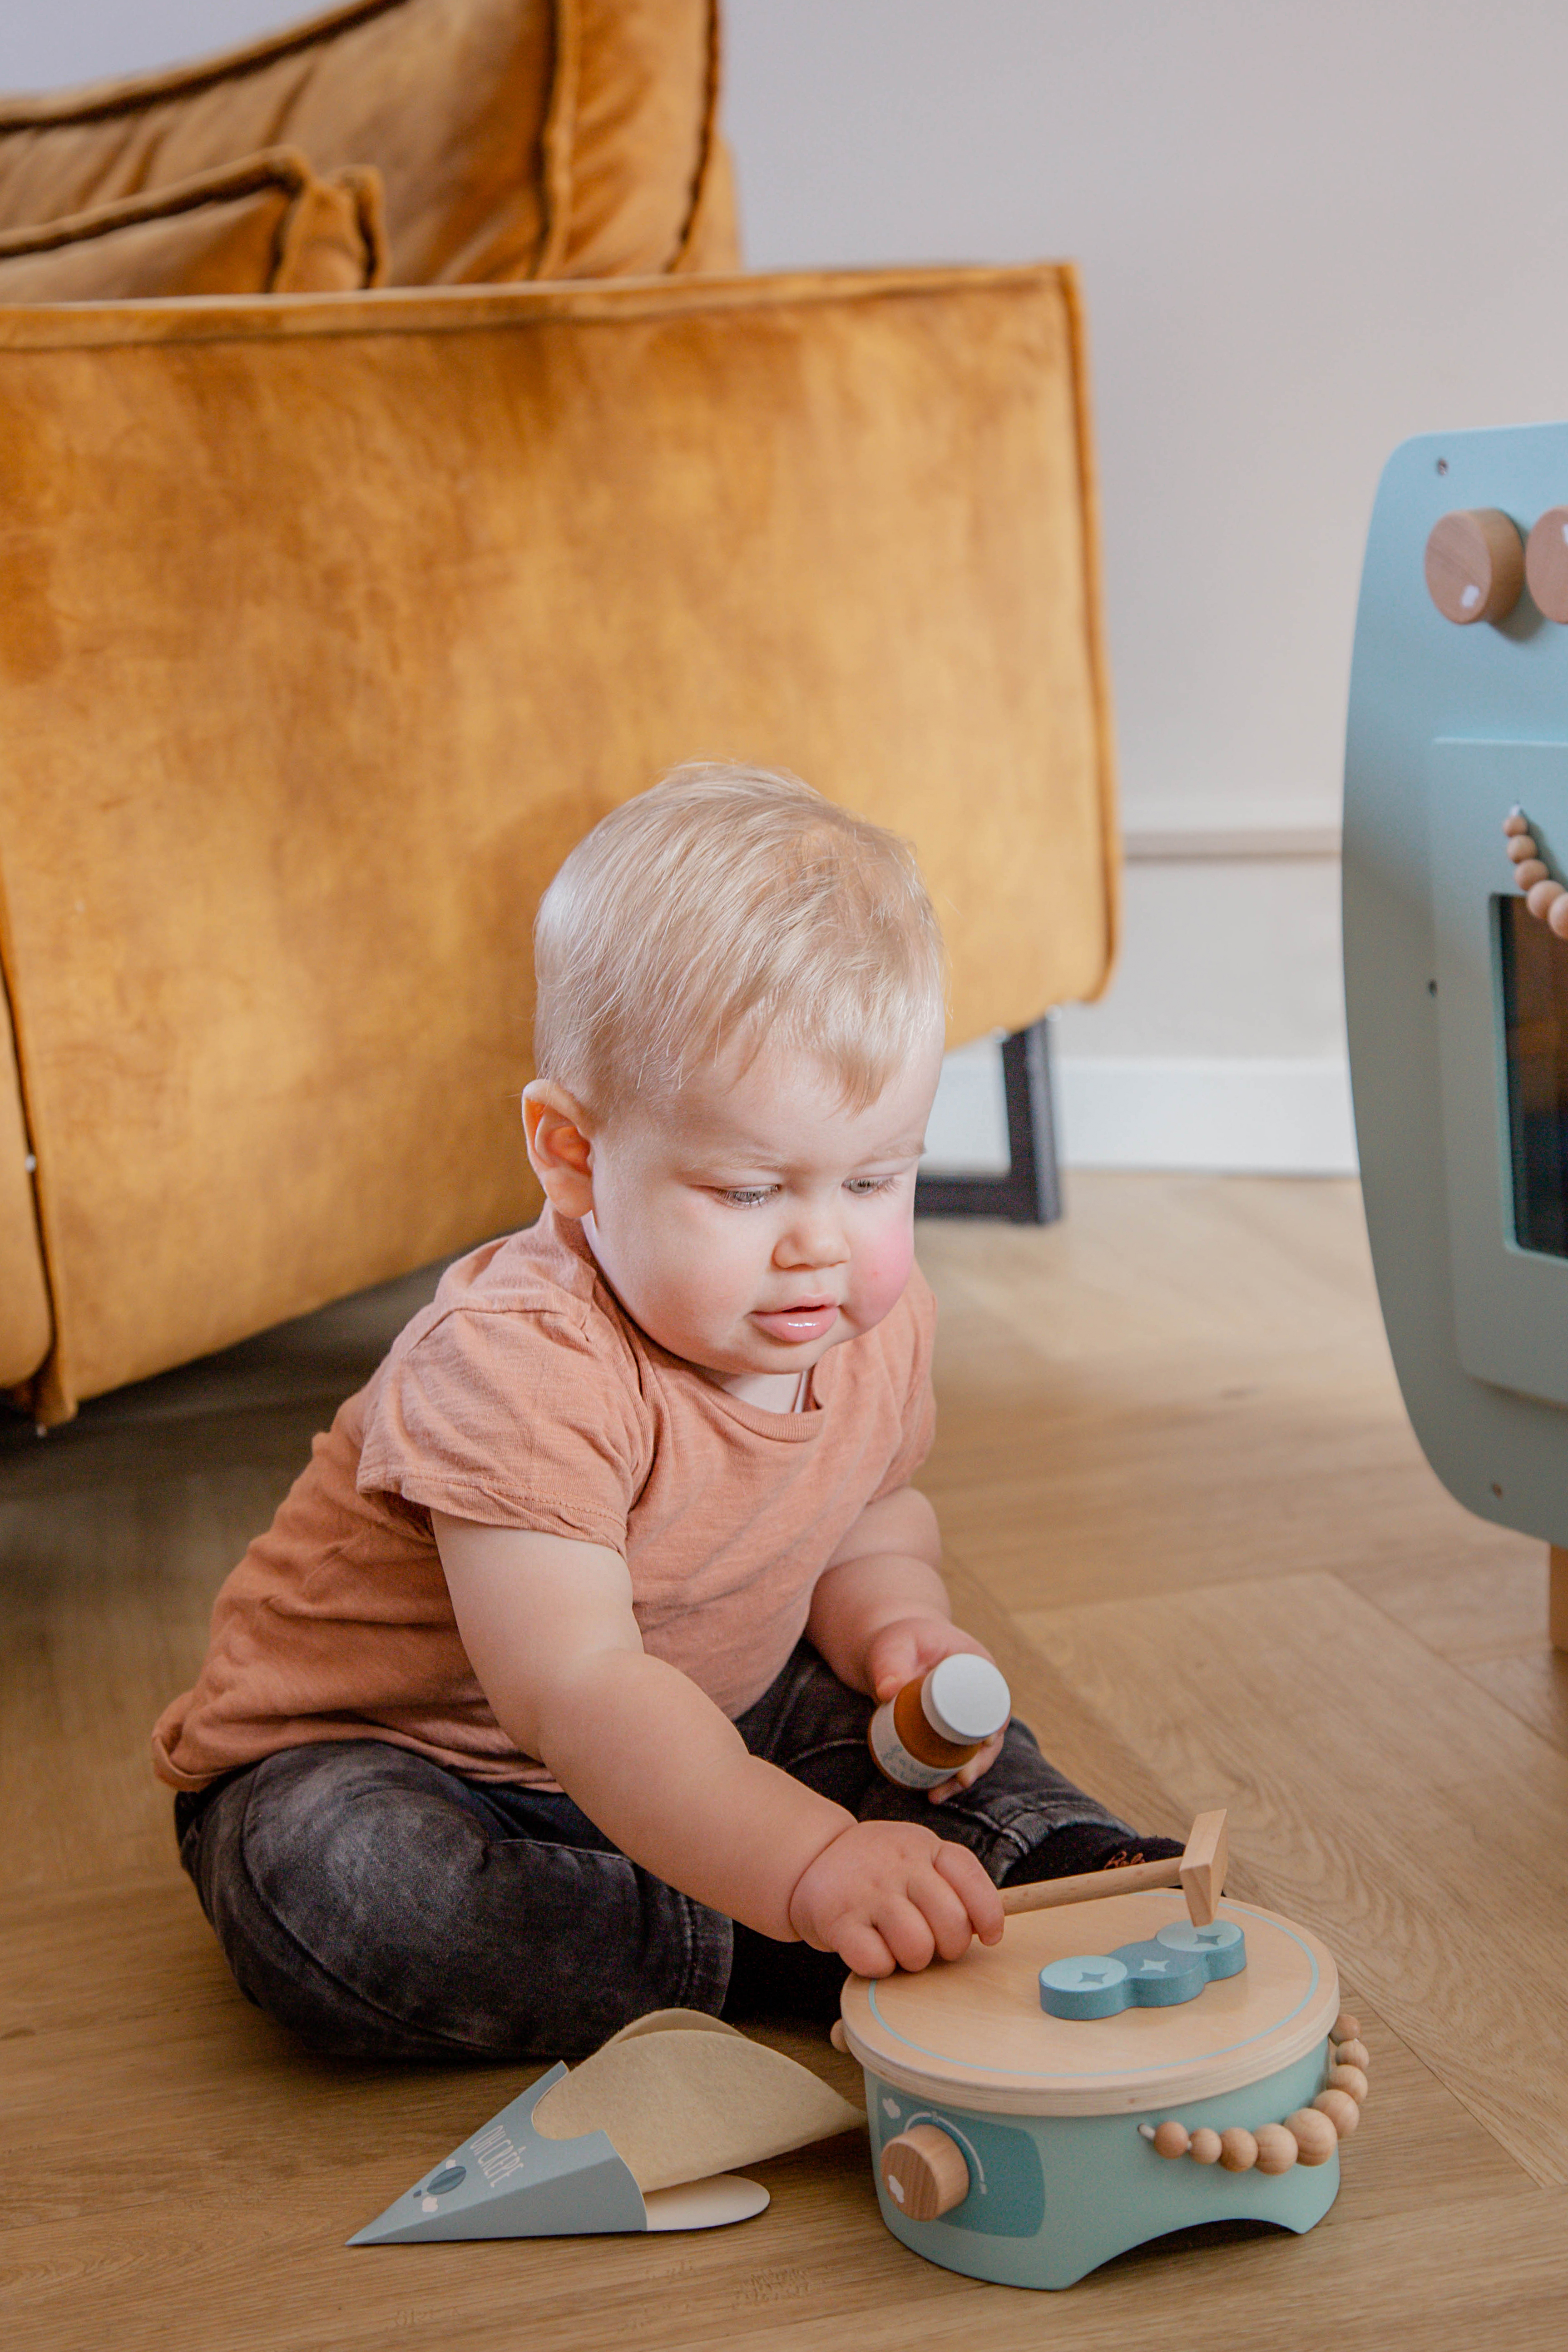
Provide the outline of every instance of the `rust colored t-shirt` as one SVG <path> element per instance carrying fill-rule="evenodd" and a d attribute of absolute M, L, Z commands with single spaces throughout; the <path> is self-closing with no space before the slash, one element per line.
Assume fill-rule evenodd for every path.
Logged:
<path fill-rule="evenodd" d="M 550 1783 L 543 1768 L 516 1749 L 497 1723 L 461 1643 L 431 1527 L 430 1512 L 592 1542 L 626 1557 L 645 1648 L 682 1670 L 733 1718 L 774 1680 L 804 1631 L 816 1580 L 867 1504 L 903 1486 L 928 1451 L 935 1424 L 930 1370 L 935 1306 L 919 1272 L 879 1326 L 828 1351 L 812 1372 L 805 1410 L 780 1414 L 735 1399 L 650 1340 L 625 1313 L 599 1274 L 577 1224 L 546 1211 L 539 1223 L 454 1264 L 367 1386 L 342 1406 L 277 1515 L 226 1581 L 215 1606 L 208 1653 L 195 1688 L 166 1707 L 153 1733 L 154 1769 L 175 1788 L 191 1789 L 278 1749 L 317 1741 L 374 1737 L 413 1748 L 479 1780 Z"/>

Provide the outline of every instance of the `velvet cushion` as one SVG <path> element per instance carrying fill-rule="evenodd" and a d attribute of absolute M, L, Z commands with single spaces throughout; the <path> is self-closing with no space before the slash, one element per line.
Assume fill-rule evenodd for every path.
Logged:
<path fill-rule="evenodd" d="M 36 1404 L 45 1415 L 530 1217 L 518 1097 L 529 1072 L 531 919 L 543 882 L 596 816 L 684 757 L 733 756 L 786 767 L 915 840 L 952 955 L 952 1039 L 1020 1025 L 1104 981 L 1115 914 L 1109 724 L 1098 619 L 1088 416 L 1072 274 L 1044 268 L 621 282 L 430 294 L 0 311 L 0 907 L 58 1338 Z"/>
<path fill-rule="evenodd" d="M 322 183 L 298 152 L 278 148 L 226 169 L 31 228 L 0 234 L 0 303 L 45 303 L 181 295 L 348 291 L 381 282 L 385 262 L 378 176 L 372 171 L 349 169 Z"/>
<path fill-rule="evenodd" d="M 539 276 L 637 274 L 735 264 L 726 161 L 716 138 L 717 0 L 357 0 L 254 44 L 188 68 L 37 98 L 0 100 L 0 229 L 35 226 L 196 175 L 281 142 L 302 151 L 320 173 L 374 164 L 384 180 L 390 283 L 494 282 Z"/>

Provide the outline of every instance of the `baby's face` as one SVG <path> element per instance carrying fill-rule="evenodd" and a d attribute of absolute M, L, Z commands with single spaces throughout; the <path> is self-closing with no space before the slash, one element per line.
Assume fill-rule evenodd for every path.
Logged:
<path fill-rule="evenodd" d="M 584 1228 L 600 1265 L 627 1312 L 660 1346 L 762 1403 L 837 1345 L 877 1325 L 901 1295 L 911 1266 L 914 1180 L 942 1060 L 937 1038 L 863 1110 L 847 1109 L 829 1074 L 801 1055 L 766 1050 L 739 1076 L 717 1069 L 690 1082 L 665 1113 L 635 1110 L 610 1120 L 592 1143 L 593 1208 Z"/>

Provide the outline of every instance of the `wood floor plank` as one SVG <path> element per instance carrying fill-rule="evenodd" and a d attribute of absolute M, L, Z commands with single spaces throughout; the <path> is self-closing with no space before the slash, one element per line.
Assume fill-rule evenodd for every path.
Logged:
<path fill-rule="evenodd" d="M 1562 2011 L 1563 1923 L 1568 1913 L 1568 1759 L 1333 1577 L 1317 1574 L 1188 1592 L 1159 1601 L 1030 1612 L 1019 1620 L 1027 1636 L 1194 1811 L 1218 1803 L 1232 1809 L 1232 1850 L 1268 1903 L 1318 1929 L 1400 2033 L 1538 2182 L 1568 2182 L 1568 2052 L 1553 2022 Z"/>
<path fill-rule="evenodd" d="M 1478 1578 L 1469 1563 L 1447 1559 L 1349 1565 L 1341 1571 L 1360 1593 L 1440 1655 L 1465 1668 L 1479 1662 L 1548 1651 L 1546 1546 L 1520 1538 L 1517 1550 L 1497 1559 L 1489 1575 Z"/>
<path fill-rule="evenodd" d="M 157 1711 L 193 1678 L 205 1651 L 212 1595 L 256 1528 L 266 1524 L 282 1486 L 278 1475 L 241 1464 L 213 1474 L 163 1475 L 0 1506 L 0 1571 L 5 1577 L 8 1632 L 0 1669 L 0 1701 L 7 1735 L 0 1749 L 0 1817 L 7 1821 L 7 1884 L 65 1886 L 99 1873 L 116 1878 L 160 1867 L 174 1852 L 170 1795 L 152 1776 L 149 1737 Z"/>
<path fill-rule="evenodd" d="M 1079 1179 L 1068 1219 L 1045 1235 L 922 1227 L 921 1258 L 942 1297 L 938 1446 L 921 1478 L 951 1540 L 1007 1607 L 1063 1604 L 1321 1566 L 1343 1573 L 1431 1570 L 1482 1592 L 1494 1575 L 1535 1574 L 1540 1547 L 1470 1517 L 1445 1493 L 1421 1456 L 1403 1410 L 1383 1335 L 1354 1188 L 1205 1183 L 1194 1179 Z"/>
<path fill-rule="evenodd" d="M 1523 1654 L 1480 1661 L 1468 1667 L 1469 1677 L 1544 1739 L 1568 1755 L 1568 1655 L 1542 1645 Z"/>
<path fill-rule="evenodd" d="M 1035 1732 L 1044 1752 L 1057 1769 L 1145 1835 L 1184 1835 L 1188 1824 L 1179 1804 L 1143 1759 L 1021 1633 L 968 1564 L 949 1549 L 943 1565 L 956 1622 L 989 1648 L 1008 1682 L 1015 1716 Z"/>
<path fill-rule="evenodd" d="M 768 2213 L 738 2230 L 677 2241 L 587 2240 L 355 2250 L 325 2242 L 344 2221 L 343 2201 L 300 2183 L 220 2217 L 205 2199 L 172 2200 L 162 2214 L 116 2217 L 88 2233 L 66 2224 L 18 2230 L 0 2243 L 0 2289 L 23 2341 L 51 2352 L 98 2352 L 107 2341 L 136 2352 L 330 2352 L 464 2337 L 570 2352 L 625 2341 L 658 2347 L 812 2346 L 825 2352 L 900 2352 L 911 2337 L 941 2347 L 984 2343 L 990 2352 L 1032 2352 L 1040 2343 L 1099 2352 L 1200 2322 L 1205 2335 L 1293 2352 L 1302 2342 L 1382 2352 L 1392 2343 L 1430 2352 L 1555 2352 L 1563 2338 L 1562 2278 L 1568 2263 L 1568 2201 L 1559 2190 L 1475 2196 L 1461 2211 L 1433 2202 L 1415 2215 L 1340 2220 L 1353 2198 L 1351 2179 L 1327 2220 L 1301 2240 L 1244 2227 L 1194 2232 L 1123 2256 L 1060 2295 L 992 2287 L 922 2263 L 879 2227 L 864 2157 L 847 2141 L 763 2168 L 774 2200 Z"/>

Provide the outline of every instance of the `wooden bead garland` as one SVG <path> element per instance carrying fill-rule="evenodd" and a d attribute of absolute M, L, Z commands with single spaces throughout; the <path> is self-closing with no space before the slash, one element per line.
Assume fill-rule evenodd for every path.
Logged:
<path fill-rule="evenodd" d="M 1331 2036 L 1334 2047 L 1326 2086 L 1309 2108 L 1299 2110 L 1279 2125 L 1263 2125 L 1255 2132 L 1235 2126 L 1220 2133 L 1205 2126 L 1191 2133 L 1177 2119 L 1168 2118 L 1157 2126 L 1139 2126 L 1139 2130 L 1161 2157 L 1172 2160 L 1187 2155 L 1200 2164 L 1215 2164 L 1233 2173 L 1256 2168 L 1267 2175 L 1283 2174 L 1298 2162 L 1310 2167 L 1323 2163 L 1359 2124 L 1361 2105 L 1368 2095 L 1368 2053 L 1355 2016 L 1341 2011 Z"/>
<path fill-rule="evenodd" d="M 1285 2126 L 1297 2142 L 1300 2161 L 1305 2166 L 1315 2166 L 1326 2162 L 1338 2147 L 1339 2135 L 1331 2118 L 1314 2107 L 1298 2111 L 1287 2118 Z"/>
<path fill-rule="evenodd" d="M 1568 938 L 1568 890 L 1553 877 L 1542 856 L 1522 811 L 1514 810 L 1504 822 L 1508 855 L 1514 865 L 1516 879 L 1531 915 L 1546 923 L 1557 936 Z"/>
<path fill-rule="evenodd" d="M 1257 2162 L 1258 2170 L 1268 2176 L 1280 2175 L 1290 2169 L 1298 2161 L 1300 2151 L 1294 2133 L 1286 2125 L 1268 2125 L 1259 2127 L 1254 2136 L 1258 2151 Z"/>

